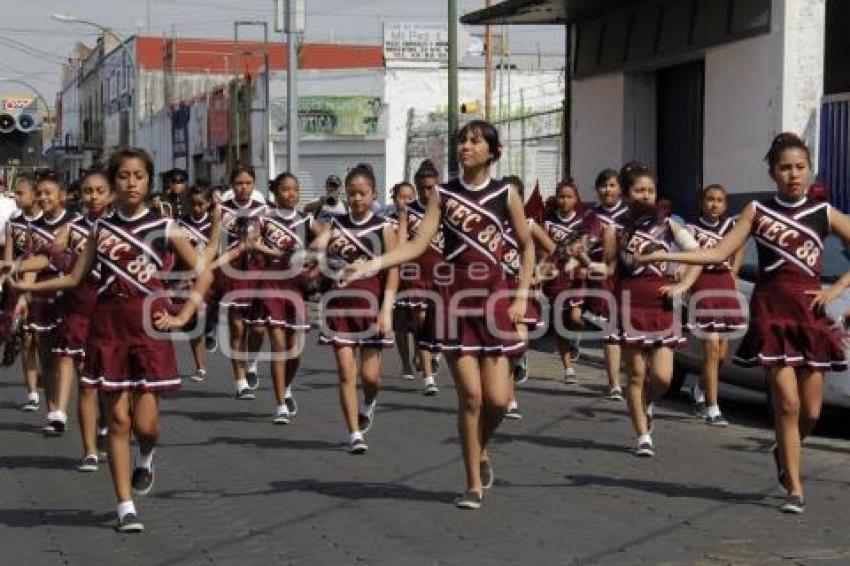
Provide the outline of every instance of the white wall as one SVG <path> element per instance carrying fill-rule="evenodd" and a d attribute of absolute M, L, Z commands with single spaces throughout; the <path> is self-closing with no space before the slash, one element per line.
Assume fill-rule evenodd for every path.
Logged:
<path fill-rule="evenodd" d="M 623 158 L 624 116 L 624 75 L 620 72 L 574 82 L 572 89 L 573 102 L 572 123 L 572 149 L 571 156 L 572 170 L 571 175 L 579 185 L 583 199 L 596 200 L 593 185 L 596 176 L 600 171 L 608 167 L 620 168 Z"/>
<path fill-rule="evenodd" d="M 770 183 L 763 159 L 772 137 L 780 127 L 782 98 L 781 47 L 781 31 L 708 50 L 705 59 L 704 184 L 721 183 L 731 192 L 748 192 L 770 190 Z"/>
<path fill-rule="evenodd" d="M 825 34 L 825 0 L 784 0 L 784 53 L 782 115 L 782 130 L 796 132 L 804 137 L 812 152 L 813 159 L 817 161 L 818 151 L 819 114 L 823 90 L 823 77 Z"/>

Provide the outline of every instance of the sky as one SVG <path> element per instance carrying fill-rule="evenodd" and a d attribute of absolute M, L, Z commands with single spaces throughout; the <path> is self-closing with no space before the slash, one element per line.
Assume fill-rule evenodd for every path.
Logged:
<path fill-rule="evenodd" d="M 28 0 L 14 3 L 14 11 L 3 10 L 4 16 L 0 21 L 0 78 L 23 80 L 38 89 L 52 105 L 59 86 L 60 63 L 67 60 L 77 40 L 93 45 L 98 33 L 85 25 L 64 23 L 51 19 L 51 13 L 61 13 L 91 20 L 112 28 L 120 35 L 127 36 L 137 32 L 194 37 L 233 38 L 233 20 L 274 20 L 274 0 L 75 0 Z M 348 42 L 381 44 L 383 21 L 442 22 L 447 18 L 447 0 L 307 0 L 306 40 L 317 42 Z M 509 31 L 510 50 L 514 53 L 535 53 L 562 58 L 564 50 L 564 31 L 562 26 L 514 26 Z M 0 95 L 27 94 L 28 88 L 4 80 L 0 85 Z M 484 7 L 484 0 L 458 0 L 459 15 Z M 481 28 L 468 28 L 471 33 L 480 33 Z M 240 35 L 249 33 L 243 28 Z"/>

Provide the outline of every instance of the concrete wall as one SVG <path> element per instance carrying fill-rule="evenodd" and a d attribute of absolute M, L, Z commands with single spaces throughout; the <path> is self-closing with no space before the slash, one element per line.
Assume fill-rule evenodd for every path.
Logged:
<path fill-rule="evenodd" d="M 619 168 L 623 161 L 624 133 L 624 73 L 615 73 L 574 82 L 573 93 L 571 175 L 579 185 L 583 199 L 595 200 L 593 184 L 598 172 L 608 167 Z"/>
<path fill-rule="evenodd" d="M 816 161 L 818 153 L 819 112 L 823 95 L 824 75 L 824 57 L 826 33 L 825 0 L 785 0 L 783 13 L 784 21 L 784 63 L 783 67 L 782 130 L 796 132 L 803 136 L 812 151 L 812 156 Z"/>
<path fill-rule="evenodd" d="M 703 178 L 706 184 L 721 183 L 732 192 L 746 192 L 770 190 L 770 182 L 763 159 L 772 137 L 781 125 L 782 83 L 781 31 L 726 45 L 707 51 L 705 59 L 705 101 Z M 781 22 L 774 21 L 774 30 L 781 29 Z"/>

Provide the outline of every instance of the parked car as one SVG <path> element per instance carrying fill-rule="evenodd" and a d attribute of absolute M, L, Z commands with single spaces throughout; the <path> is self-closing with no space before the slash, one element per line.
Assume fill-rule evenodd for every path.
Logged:
<path fill-rule="evenodd" d="M 743 368 L 734 364 L 732 358 L 737 349 L 740 339 L 730 341 L 730 354 L 721 369 L 721 383 L 727 383 L 748 389 L 764 391 L 766 386 L 763 368 Z M 696 339 L 689 339 L 687 345 L 676 352 L 673 380 L 669 394 L 676 394 L 681 388 L 688 373 L 693 373 L 698 375 L 701 371 L 702 357 L 702 343 Z M 837 238 L 830 236 L 825 242 L 823 261 L 822 286 L 826 286 L 834 282 L 842 275 L 850 269 L 850 254 Z M 824 405 L 829 406 L 850 408 L 850 369 L 840 372 L 829 372 L 825 373 L 824 392 Z M 739 290 L 749 301 L 757 274 L 756 245 L 751 239 L 747 245 L 743 262 L 737 281 Z M 845 320 L 845 313 L 850 312 L 850 289 L 828 306 L 827 314 L 845 333 L 850 326 L 850 320 Z M 846 355 L 850 360 L 850 333 L 844 342 Z"/>

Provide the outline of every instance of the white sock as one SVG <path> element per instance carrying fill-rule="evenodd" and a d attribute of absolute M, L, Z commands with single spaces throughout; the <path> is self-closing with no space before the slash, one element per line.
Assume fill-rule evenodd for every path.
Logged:
<path fill-rule="evenodd" d="M 277 415 L 286 414 L 288 415 L 289 411 L 285 404 L 282 404 L 277 406 Z"/>
<path fill-rule="evenodd" d="M 206 375 L 207 372 L 206 369 L 202 368 L 198 368 L 197 370 L 197 374 L 200 375 Z"/>
<path fill-rule="evenodd" d="M 292 398 L 293 396 L 291 391 L 291 387 L 287 386 L 285 390 L 284 396 L 285 400 L 287 398 Z"/>
<path fill-rule="evenodd" d="M 360 431 L 356 431 L 349 434 L 349 444 L 353 443 L 356 440 L 363 440 L 363 436 L 361 432 Z"/>
<path fill-rule="evenodd" d="M 130 513 L 136 514 L 136 509 L 132 500 L 127 501 L 119 502 L 117 508 L 117 513 L 120 519 L 125 516 Z"/>
<path fill-rule="evenodd" d="M 713 418 L 721 416 L 721 412 L 718 405 L 711 405 L 707 407 L 707 416 Z"/>
<path fill-rule="evenodd" d="M 431 375 L 426 375 L 425 378 L 425 382 L 426 386 L 428 385 L 435 384 L 435 376 Z"/>
<path fill-rule="evenodd" d="M 643 434 L 638 437 L 638 444 L 642 444 L 647 443 L 651 445 L 652 445 L 652 439 L 650 435 L 648 434 Z"/>
<path fill-rule="evenodd" d="M 37 403 L 39 403 L 39 393 L 36 391 L 32 392 L 29 392 L 27 397 L 29 401 L 33 401 Z"/>
<path fill-rule="evenodd" d="M 246 379 L 243 378 L 236 381 L 236 389 L 237 393 L 245 389 L 249 388 L 248 384 Z"/>
<path fill-rule="evenodd" d="M 509 403 L 508 407 L 508 411 L 510 411 L 518 409 L 518 403 L 515 401 L 517 400 L 511 400 Z"/>
<path fill-rule="evenodd" d="M 705 403 L 705 395 L 704 391 L 700 388 L 699 384 L 695 384 L 693 389 L 694 403 Z"/>
<path fill-rule="evenodd" d="M 252 363 L 247 367 L 246 371 L 249 372 L 253 373 L 257 373 L 258 367 L 258 362 L 256 359 L 252 361 Z"/>
<path fill-rule="evenodd" d="M 565 375 L 567 376 L 571 376 L 571 377 L 576 375 L 575 369 L 572 367 L 570 367 L 565 369 Z"/>
<path fill-rule="evenodd" d="M 135 467 L 140 468 L 151 469 L 153 457 L 155 449 L 152 449 L 150 453 L 146 455 L 142 454 L 140 448 L 137 448 L 135 460 Z"/>
<path fill-rule="evenodd" d="M 108 434 L 108 428 L 106 427 L 102 428 L 98 428 L 97 433 L 98 436 L 107 436 Z"/>

